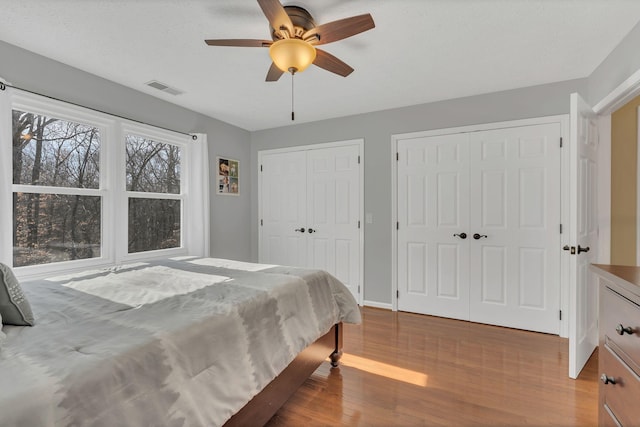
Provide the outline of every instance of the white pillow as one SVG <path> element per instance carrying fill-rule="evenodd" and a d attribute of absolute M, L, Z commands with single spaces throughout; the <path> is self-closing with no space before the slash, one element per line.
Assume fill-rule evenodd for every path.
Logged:
<path fill-rule="evenodd" d="M 33 326 L 34 322 L 34 317 L 29 303 L 21 288 L 20 284 L 9 266 L 0 262 L 0 311 L 3 315 L 5 324 L 21 326 Z"/>

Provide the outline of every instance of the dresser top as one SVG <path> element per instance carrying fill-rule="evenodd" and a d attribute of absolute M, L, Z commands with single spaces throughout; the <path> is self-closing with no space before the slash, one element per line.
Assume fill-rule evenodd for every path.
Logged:
<path fill-rule="evenodd" d="M 638 288 L 636 292 L 640 291 L 640 267 L 636 266 L 608 265 L 609 264 L 592 264 L 592 266 L 604 271 L 623 280 L 629 284 L 633 285 Z"/>

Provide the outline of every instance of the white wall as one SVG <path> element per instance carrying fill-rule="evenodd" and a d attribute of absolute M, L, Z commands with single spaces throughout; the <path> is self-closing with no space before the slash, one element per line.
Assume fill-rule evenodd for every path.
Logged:
<path fill-rule="evenodd" d="M 247 184 L 251 181 L 250 158 L 250 132 L 148 95 L 0 41 L 0 76 L 13 85 L 39 93 L 154 125 L 190 133 L 207 133 L 210 158 L 210 183 L 214 178 L 215 171 L 214 164 L 217 155 L 231 157 L 240 161 L 240 171 L 241 193 L 239 197 L 215 196 L 215 187 L 211 184 L 211 225 L 210 230 L 211 256 L 248 260 L 251 256 L 250 218 L 251 194 Z M 2 239 L 11 237 L 1 235 Z"/>

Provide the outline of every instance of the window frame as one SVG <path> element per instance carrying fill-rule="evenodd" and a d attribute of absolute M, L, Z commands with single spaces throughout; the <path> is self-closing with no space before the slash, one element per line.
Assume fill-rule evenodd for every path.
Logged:
<path fill-rule="evenodd" d="M 133 261 L 174 256 L 187 255 L 185 217 L 188 213 L 186 192 L 188 177 L 188 173 L 184 173 L 188 170 L 188 141 L 173 134 L 150 126 L 132 122 L 122 124 L 120 140 L 122 147 L 119 159 L 119 168 L 121 181 L 118 185 L 121 191 L 117 214 L 119 223 L 126 224 L 126 238 L 118 245 L 117 260 L 129 260 Z M 180 165 L 180 194 L 131 191 L 126 189 L 126 138 L 127 134 L 131 134 L 162 143 L 178 146 L 181 150 Z M 172 200 L 181 200 L 180 219 L 180 247 L 163 249 L 132 253 L 128 253 L 128 204 L 129 198 Z"/>
<path fill-rule="evenodd" d="M 69 273 L 94 268 L 116 265 L 122 262 L 148 260 L 187 254 L 188 229 L 185 222 L 188 211 L 188 160 L 191 156 L 189 136 L 116 117 L 64 102 L 13 89 L 7 88 L 0 98 L 0 235 L 8 237 L 0 239 L 0 261 L 13 267 L 13 192 L 21 192 L 83 195 L 101 197 L 101 251 L 99 257 L 17 267 L 13 268 L 17 277 L 21 279 L 45 277 L 60 273 Z M 100 135 L 99 189 L 67 187 L 38 186 L 13 183 L 12 126 L 12 110 L 19 110 L 98 127 Z M 180 168 L 180 194 L 143 193 L 140 198 L 179 198 L 181 202 L 181 247 L 128 254 L 128 200 L 130 192 L 126 191 L 126 144 L 124 136 L 128 132 L 158 141 L 179 146 L 181 150 Z"/>

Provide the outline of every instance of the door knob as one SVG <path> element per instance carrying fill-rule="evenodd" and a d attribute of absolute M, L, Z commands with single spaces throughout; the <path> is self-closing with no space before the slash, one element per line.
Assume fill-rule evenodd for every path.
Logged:
<path fill-rule="evenodd" d="M 311 228 L 309 228 L 308 231 L 309 233 L 313 233 L 317 231 L 318 230 L 315 230 Z"/>
<path fill-rule="evenodd" d="M 485 238 L 489 237 L 486 235 L 482 235 L 478 233 L 475 233 L 473 236 L 474 239 L 477 240 L 482 239 L 480 238 Z"/>
<path fill-rule="evenodd" d="M 457 234 L 453 234 L 454 238 L 456 236 L 461 238 L 462 239 L 466 239 L 467 235 L 465 232 L 464 232 Z"/>
<path fill-rule="evenodd" d="M 305 232 L 305 228 L 299 228 L 294 230 L 297 232 L 305 233 L 303 232 Z"/>
<path fill-rule="evenodd" d="M 634 332 L 632 327 L 625 327 L 621 324 L 620 324 L 616 327 L 616 331 L 619 335 L 623 335 L 626 333 L 630 335 Z"/>
<path fill-rule="evenodd" d="M 584 248 L 579 245 L 578 244 L 577 250 L 579 255 L 582 252 L 589 252 L 590 248 L 591 247 L 584 247 Z"/>

